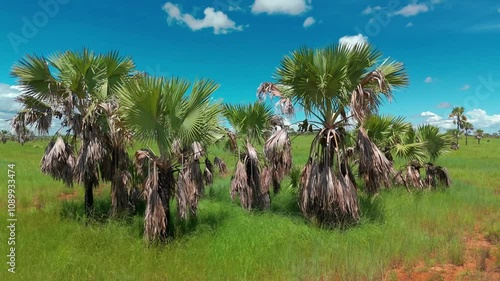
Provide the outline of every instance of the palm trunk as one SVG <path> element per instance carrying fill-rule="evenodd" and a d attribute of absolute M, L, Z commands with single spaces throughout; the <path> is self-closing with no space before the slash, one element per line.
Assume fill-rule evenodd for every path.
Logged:
<path fill-rule="evenodd" d="M 88 181 L 87 180 L 84 184 L 85 192 L 85 196 L 84 200 L 85 204 L 85 210 L 87 218 L 91 217 L 91 216 L 93 212 L 94 199 L 93 194 L 93 186 L 92 182 Z"/>
<path fill-rule="evenodd" d="M 467 135 L 468 137 L 467 133 L 467 131 L 465 135 L 466 139 L 465 145 L 467 146 L 468 140 Z"/>
<path fill-rule="evenodd" d="M 129 201 L 127 189 L 122 180 L 121 172 L 119 171 L 114 175 L 111 188 L 112 213 L 113 215 L 117 215 L 126 211 Z"/>

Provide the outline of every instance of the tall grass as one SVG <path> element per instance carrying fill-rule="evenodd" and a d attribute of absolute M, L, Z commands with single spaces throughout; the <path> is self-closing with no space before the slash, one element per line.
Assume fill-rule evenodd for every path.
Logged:
<path fill-rule="evenodd" d="M 124 219 L 110 220 L 107 215 L 109 208 L 109 185 L 102 184 L 97 191 L 96 208 L 100 218 L 92 223 L 83 221 L 83 188 L 76 185 L 73 191 L 39 173 L 39 164 L 45 143 L 27 143 L 23 146 L 12 142 L 0 146 L 0 175 L 0 222 L 6 222 L 6 165 L 12 162 L 16 163 L 18 207 L 17 252 L 17 279 L 30 280 L 322 280 L 381 280 L 393 267 L 409 268 L 426 259 L 430 263 L 452 263 L 458 265 L 464 262 L 464 235 L 476 228 L 494 237 L 499 237 L 498 219 L 500 215 L 497 183 L 500 179 L 500 142 L 496 140 L 479 144 L 472 143 L 443 157 L 438 164 L 448 167 L 454 187 L 431 192 L 427 191 L 408 193 L 403 187 L 386 190 L 373 198 L 360 193 L 361 219 L 358 225 L 345 229 L 320 229 L 303 219 L 297 205 L 297 191 L 286 179 L 281 193 L 272 197 L 271 211 L 265 212 L 246 212 L 229 199 L 229 177 L 217 179 L 200 203 L 197 222 L 188 224 L 176 222 L 176 240 L 168 245 L 154 247 L 145 245 L 142 235 L 144 218 L 140 212 Z M 293 143 L 294 166 L 301 167 L 306 163 L 310 136 L 296 138 Z M 218 148 L 213 148 L 211 156 L 217 155 L 223 158 L 231 169 L 235 165 L 234 157 Z M 7 255 L 6 235 L 1 231 L 0 256 Z M 4 263 L 0 280 L 10 280 L 11 276 Z M 62 199 L 73 192 L 78 194 L 68 199 Z"/>

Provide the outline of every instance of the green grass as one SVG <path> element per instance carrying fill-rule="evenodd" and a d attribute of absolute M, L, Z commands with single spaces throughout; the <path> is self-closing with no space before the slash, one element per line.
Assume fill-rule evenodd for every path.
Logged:
<path fill-rule="evenodd" d="M 229 199 L 229 177 L 217 178 L 212 191 L 207 191 L 200 203 L 197 222 L 188 224 L 176 223 L 177 239 L 169 245 L 152 247 L 145 245 L 142 237 L 143 219 L 142 213 L 118 220 L 107 219 L 110 202 L 108 185 L 102 185 L 96 193 L 96 210 L 101 219 L 87 224 L 83 219 L 83 188 L 79 186 L 69 189 L 39 172 L 39 164 L 46 142 L 27 143 L 23 146 L 12 142 L 0 146 L 0 221 L 7 226 L 6 182 L 7 164 L 16 162 L 17 200 L 17 272 L 14 276 L 6 271 L 7 238 L 4 229 L 0 233 L 0 256 L 4 257 L 0 280 L 275 280 L 381 280 L 393 267 L 411 268 L 419 262 L 463 264 L 465 256 L 463 238 L 466 233 L 474 231 L 475 227 L 497 242 L 500 234 L 498 220 L 500 213 L 499 187 L 500 173 L 500 139 L 479 144 L 472 142 L 443 157 L 438 163 L 448 168 L 453 181 L 453 188 L 409 193 L 403 188 L 387 190 L 372 198 L 360 193 L 362 217 L 359 224 L 347 229 L 321 230 L 302 219 L 297 204 L 297 190 L 284 181 L 282 193 L 272 197 L 271 211 L 247 213 Z M 294 166 L 302 167 L 306 160 L 311 136 L 296 138 L 293 143 Z M 217 147 L 211 152 L 222 157 L 231 169 L 234 165 L 234 158 Z M 79 193 L 74 198 L 64 201 L 59 197 L 75 192 Z"/>

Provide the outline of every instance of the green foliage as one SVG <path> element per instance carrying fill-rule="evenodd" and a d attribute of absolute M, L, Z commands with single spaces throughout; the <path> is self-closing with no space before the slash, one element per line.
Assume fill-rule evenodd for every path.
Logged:
<path fill-rule="evenodd" d="M 370 138 L 376 145 L 382 149 L 388 149 L 398 157 L 410 161 L 415 160 L 421 163 L 428 161 L 435 162 L 437 158 L 447 152 L 451 144 L 453 136 L 453 132 L 442 133 L 438 127 L 429 124 L 421 125 L 415 128 L 402 117 L 383 116 L 371 115 L 364 124 Z"/>
<path fill-rule="evenodd" d="M 36 141 L 23 146 L 13 141 L 0 146 L 0 166 L 5 167 L 9 163 L 16 163 L 18 233 L 19 243 L 16 248 L 18 260 L 16 274 L 20 279 L 35 280 L 265 280 L 323 279 L 328 280 L 380 280 L 393 268 L 410 268 L 431 256 L 435 262 L 453 262 L 459 264 L 467 257 L 463 250 L 463 237 L 476 226 L 480 231 L 486 230 L 490 237 L 499 237 L 498 219 L 499 215 L 498 198 L 494 194 L 500 179 L 500 140 L 495 139 L 480 145 L 473 143 L 464 148 L 445 155 L 438 159 L 438 164 L 448 167 L 454 182 L 453 188 L 434 192 L 416 192 L 409 194 L 403 189 L 384 190 L 375 198 L 361 197 L 361 220 L 357 226 L 347 230 L 329 230 L 319 229 L 309 224 L 301 217 L 297 205 L 297 190 L 285 188 L 273 199 L 270 213 L 246 212 L 230 201 L 229 178 L 216 177 L 212 194 L 207 193 L 200 203 L 197 222 L 178 232 L 177 240 L 172 244 L 160 247 L 146 247 L 143 241 L 143 215 L 142 211 L 124 220 L 104 220 L 86 225 L 74 214 L 84 214 L 82 188 L 68 189 L 61 183 L 41 174 L 37 168 L 47 142 Z M 311 136 L 299 136 L 292 142 L 295 164 L 302 165 L 307 161 Z M 109 185 L 101 185 L 96 192 L 96 209 L 106 212 L 105 203 L 109 207 Z M 213 148 L 220 157 L 233 161 L 229 154 L 220 149 Z M 7 280 L 11 275 L 4 269 L 0 274 L 0 279 Z M 0 252 L 7 252 L 7 243 L 0 243 Z M 6 200 L 0 200 L 0 209 L 7 209 Z M 5 221 L 7 213 L 0 211 L 0 220 Z M 0 176 L 1 183 L 8 181 L 5 173 Z M 0 192 L 6 195 L 6 185 L 1 185 Z"/>
<path fill-rule="evenodd" d="M 360 83 L 365 83 L 364 88 L 371 89 L 374 109 L 381 103 L 384 96 L 389 99 L 393 98 L 390 89 L 408 85 L 408 77 L 403 65 L 397 62 L 386 60 L 382 62 L 382 53 L 367 44 L 361 44 L 351 47 L 342 44 L 316 49 L 303 47 L 282 59 L 276 75 L 278 83 L 292 88 L 286 94 L 303 107 L 306 115 L 317 115 L 322 123 L 333 125 L 340 113 L 345 115 L 346 107 L 350 104 L 352 95 Z M 375 79 L 363 81 L 368 74 L 377 69 L 382 75 L 387 88 L 381 89 Z"/>
<path fill-rule="evenodd" d="M 211 96 L 220 86 L 211 80 L 198 80 L 193 85 L 188 81 L 177 77 L 168 78 L 145 76 L 138 76 L 127 82 L 117 90 L 120 104 L 120 111 L 124 124 L 134 132 L 134 139 L 145 142 L 156 142 L 163 156 L 167 156 L 173 153 L 172 148 L 174 141 L 179 140 L 183 146 L 188 146 L 196 141 L 206 145 L 212 144 L 221 133 L 219 116 L 221 112 L 220 103 L 211 101 Z M 191 91 L 189 95 L 185 94 L 191 86 Z"/>
<path fill-rule="evenodd" d="M 224 104 L 224 115 L 237 134 L 242 139 L 246 139 L 253 143 L 263 144 L 265 138 L 264 132 L 269 128 L 269 122 L 272 115 L 273 115 L 271 105 L 257 101 L 252 104 Z"/>

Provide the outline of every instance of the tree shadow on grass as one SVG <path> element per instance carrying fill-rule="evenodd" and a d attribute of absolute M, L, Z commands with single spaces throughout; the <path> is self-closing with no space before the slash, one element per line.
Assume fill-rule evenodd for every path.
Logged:
<path fill-rule="evenodd" d="M 125 213 L 113 216 L 111 216 L 111 199 L 99 197 L 94 199 L 94 209 L 91 217 L 87 218 L 85 212 L 84 202 L 80 200 L 73 200 L 63 201 L 60 216 L 62 219 L 78 221 L 87 225 L 99 225 L 103 226 L 110 222 L 122 224 L 132 229 L 133 233 L 139 238 L 143 238 L 144 228 L 144 217 L 146 206 L 145 200 L 137 200 L 133 209 Z M 173 229 L 170 233 L 173 237 L 178 238 L 200 234 L 206 232 L 211 232 L 216 230 L 230 215 L 230 210 L 217 205 L 217 202 L 205 202 L 204 206 L 206 210 L 199 212 L 197 216 L 188 220 L 182 220 L 176 217 L 177 206 L 175 201 L 171 201 L 171 211 L 170 218 L 172 222 Z"/>
<path fill-rule="evenodd" d="M 105 224 L 111 220 L 128 224 L 133 223 L 136 217 L 144 217 L 145 207 L 145 202 L 141 200 L 135 201 L 135 207 L 129 209 L 123 213 L 112 216 L 111 211 L 112 207 L 111 198 L 99 197 L 94 199 L 94 205 L 91 217 L 87 219 L 83 200 L 68 200 L 62 201 L 62 207 L 60 213 L 60 218 L 71 220 L 80 221 L 93 224 Z"/>
<path fill-rule="evenodd" d="M 358 195 L 359 208 L 360 212 L 360 221 L 370 223 L 384 223 L 386 218 L 385 217 L 383 202 L 381 195 L 370 196 L 365 194 Z"/>

